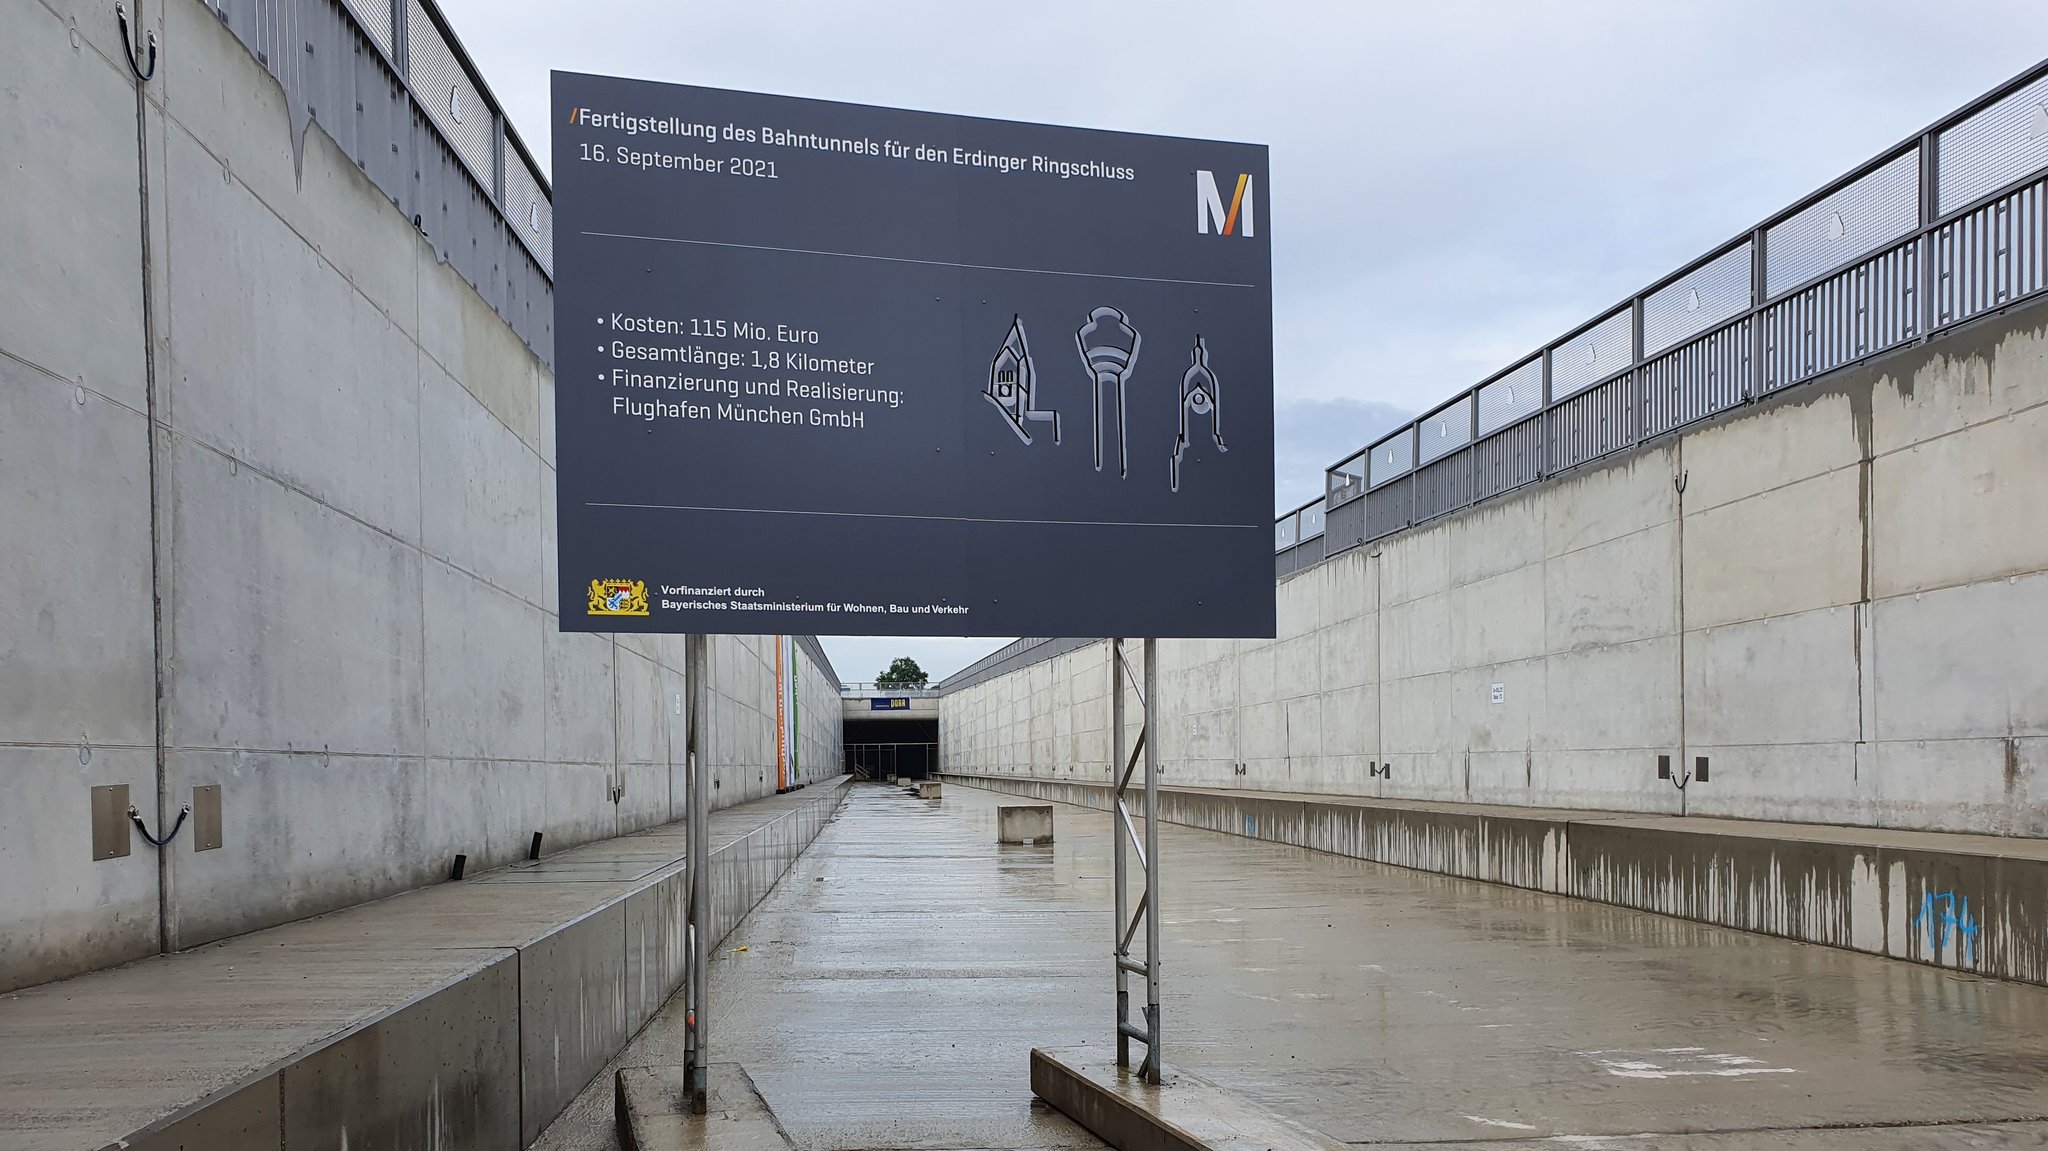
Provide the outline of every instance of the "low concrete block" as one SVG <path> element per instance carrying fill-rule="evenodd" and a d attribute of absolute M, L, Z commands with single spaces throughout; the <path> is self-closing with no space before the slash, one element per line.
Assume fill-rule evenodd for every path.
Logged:
<path fill-rule="evenodd" d="M 468 977 L 411 1004 L 283 1069 L 275 1098 L 281 1101 L 283 1142 L 286 1147 L 332 1146 L 353 1140 L 355 1146 L 425 1147 L 450 1146 L 489 1151 L 517 1151 L 524 1143 L 520 1126 L 519 1008 L 520 964 L 509 952 Z M 186 1142 L 187 1149 L 227 1147 L 229 1142 Z"/>
<path fill-rule="evenodd" d="M 1050 843 L 1053 839 L 1053 807 L 1049 805 L 1003 805 L 998 808 L 998 842 L 1006 844 Z"/>
<path fill-rule="evenodd" d="M 696 1151 L 715 1147 L 722 1151 L 788 1151 L 789 1145 L 776 1126 L 769 1109 L 740 1064 L 711 1064 L 707 1078 L 708 1114 L 698 1117 L 687 1112 L 684 1073 L 682 1066 L 623 1068 L 617 1073 L 616 1125 L 624 1151 Z"/>
<path fill-rule="evenodd" d="M 937 780 L 921 780 L 916 783 L 916 793 L 918 797 L 928 799 L 936 799 L 941 798 L 941 783 Z"/>
<path fill-rule="evenodd" d="M 1348 1145 L 1172 1065 L 1165 1066 L 1162 1085 L 1145 1084 L 1132 1069 L 1121 1068 L 1092 1048 L 1055 1050 L 1033 1049 L 1030 1055 L 1030 1080 L 1033 1093 L 1120 1151 L 1347 1151 Z"/>
<path fill-rule="evenodd" d="M 135 1151 L 185 1151 L 192 1148 L 205 1148 L 209 1151 L 279 1151 L 283 1145 L 280 1118 L 280 1088 L 277 1076 L 267 1076 L 224 1098 L 207 1104 L 177 1120 L 147 1132 L 133 1135 L 114 1146 Z"/>

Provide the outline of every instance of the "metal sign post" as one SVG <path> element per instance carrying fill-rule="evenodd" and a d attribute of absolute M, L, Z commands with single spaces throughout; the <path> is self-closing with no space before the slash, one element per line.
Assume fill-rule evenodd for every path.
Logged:
<path fill-rule="evenodd" d="M 687 869 L 685 1009 L 685 1100 L 689 1113 L 704 1115 L 708 1109 L 708 1062 L 706 960 L 711 937 L 709 920 L 708 807 L 709 714 L 708 641 L 704 634 L 689 634 L 685 641 L 685 666 L 688 696 L 686 777 L 687 815 Z"/>
<path fill-rule="evenodd" d="M 1143 686 L 1137 693 L 1141 719 L 1134 746 L 1127 752 L 1125 688 L 1133 679 L 1122 638 L 1111 641 L 1113 768 L 1121 767 L 1112 795 L 1112 829 L 1115 883 L 1114 966 L 1116 993 L 1117 1065 L 1130 1067 L 1130 1039 L 1145 1043 L 1147 1051 L 1138 1073 L 1146 1081 L 1157 1085 L 1161 1080 L 1160 957 L 1157 828 L 1157 744 L 1150 736 L 1150 700 L 1156 697 L 1156 639 L 1143 640 Z M 1133 973 L 1144 976 L 1146 997 L 1144 1026 L 1131 1023 L 1128 979 Z M 1127 799 L 1140 756 L 1143 761 L 1143 832 L 1139 832 Z M 1142 873 L 1143 890 L 1134 913 L 1129 905 L 1126 836 Z M 1145 931 L 1143 959 L 1132 959 L 1130 946 L 1141 925 Z"/>

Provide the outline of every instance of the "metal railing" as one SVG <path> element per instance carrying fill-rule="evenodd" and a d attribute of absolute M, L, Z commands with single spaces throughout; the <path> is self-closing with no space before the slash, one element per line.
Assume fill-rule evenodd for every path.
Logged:
<path fill-rule="evenodd" d="M 918 698 L 937 698 L 941 693 L 941 684 L 933 683 L 924 686 L 908 686 L 886 685 L 870 682 L 841 683 L 840 695 L 846 699 L 865 698 L 879 695 Z"/>
<path fill-rule="evenodd" d="M 1331 555 L 1646 442 L 1859 360 L 1920 340 L 2048 288 L 2048 61 L 2029 70 L 1326 471 L 1321 555 Z M 1276 518 L 1275 552 L 1282 555 L 1313 540 L 1301 509 Z"/>
<path fill-rule="evenodd" d="M 283 88 L 297 155 L 303 163 L 304 130 L 315 123 L 435 246 L 438 256 L 462 275 L 546 363 L 553 363 L 552 299 L 553 218 L 549 183 L 433 0 L 205 0 L 209 8 Z"/>

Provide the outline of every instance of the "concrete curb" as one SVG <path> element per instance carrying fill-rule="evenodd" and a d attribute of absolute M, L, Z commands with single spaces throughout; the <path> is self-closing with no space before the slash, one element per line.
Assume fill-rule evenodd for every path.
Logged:
<path fill-rule="evenodd" d="M 1030 1056 L 1030 1081 L 1033 1093 L 1119 1151 L 1349 1151 L 1348 1145 L 1186 1071 L 1166 1064 L 1161 1087 L 1142 1082 L 1131 1070 L 1118 1068 L 1105 1052 L 1090 1048 L 1032 1049 Z"/>
<path fill-rule="evenodd" d="M 1161 787 L 1160 816 L 1164 822 L 1384 864 L 1537 891 L 2014 981 L 2048 985 L 2048 940 L 2035 926 L 2048 918 L 2048 862 L 2040 842 L 1967 835 L 1593 811 L 1574 811 Z M 1109 788 L 1097 783 L 947 772 L 943 777 L 961 786 L 1104 810 Z"/>

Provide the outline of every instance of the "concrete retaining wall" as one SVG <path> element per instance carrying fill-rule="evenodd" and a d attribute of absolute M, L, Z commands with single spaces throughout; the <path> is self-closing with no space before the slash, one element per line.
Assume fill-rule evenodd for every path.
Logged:
<path fill-rule="evenodd" d="M 1670 817 L 1651 817 L 1181 789 L 1161 790 L 1160 813 L 1169 822 L 1421 870 L 1548 892 L 2002 978 L 2048 985 L 2048 845 L 2026 840 Z M 1102 784 L 949 774 L 948 779 L 986 789 L 1107 810 L 1108 787 Z"/>
<path fill-rule="evenodd" d="M 443 877 L 457 852 L 476 870 L 518 858 L 536 830 L 559 847 L 680 818 L 682 640 L 558 632 L 556 623 L 552 378 L 546 366 L 318 126 L 308 130 L 299 167 L 282 90 L 204 3 L 188 0 L 145 6 L 161 52 L 141 110 L 110 4 L 25 0 L 0 14 L 0 269 L 0 672 L 0 989 L 19 987 L 372 899 Z M 713 644 L 718 805 L 774 791 L 773 641 L 725 637 Z M 95 861 L 90 842 L 90 788 L 121 783 L 158 832 L 203 784 L 222 788 L 222 847 L 196 852 L 190 826 L 162 857 L 136 837 L 127 856 Z M 836 675 L 813 665 L 802 675 L 806 777 L 839 773 Z"/>
<path fill-rule="evenodd" d="M 1278 582 L 1279 636 L 1271 641 L 1161 641 L 1159 741 L 1166 779 L 1181 785 L 1511 805 L 1704 815 L 2022 836 L 2048 835 L 2042 771 L 2048 760 L 2048 533 L 2041 530 L 2048 480 L 2048 299 L 2037 298 L 1923 345 L 1891 353 L 1727 414 L 1647 447 L 1345 553 Z M 941 720 L 942 761 L 956 772 L 1078 780 L 1107 778 L 1108 652 L 1100 642 L 945 694 Z M 1704 759 L 1709 775 L 1682 790 L 1656 774 L 1663 756 L 1681 781 Z"/>

